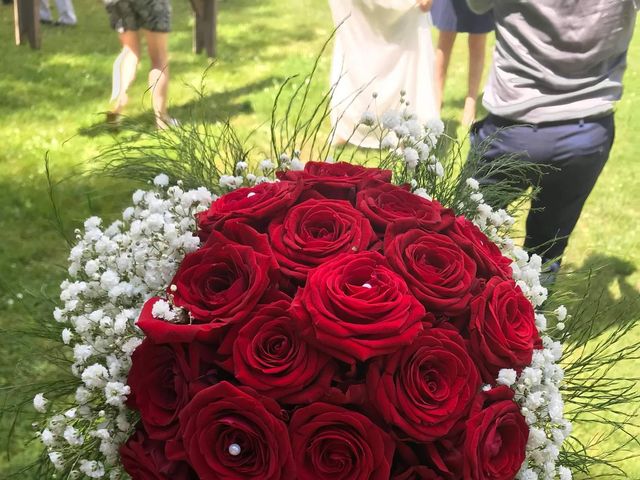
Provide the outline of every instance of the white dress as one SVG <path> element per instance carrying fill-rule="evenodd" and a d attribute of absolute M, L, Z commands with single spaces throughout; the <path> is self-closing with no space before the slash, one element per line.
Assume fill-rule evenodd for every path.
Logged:
<path fill-rule="evenodd" d="M 367 148 L 376 148 L 380 143 L 369 127 L 361 126 L 353 133 L 363 113 L 369 111 L 379 116 L 386 111 L 400 108 L 400 92 L 405 91 L 410 107 L 422 123 L 438 117 L 433 86 L 434 55 L 430 31 L 431 23 L 430 15 L 422 12 L 413 0 L 329 0 L 335 26 L 340 25 L 336 33 L 331 74 L 331 83 L 333 89 L 331 120 L 335 130 L 332 141 L 338 143 L 346 141 Z M 375 91 L 377 98 L 371 98 Z"/>

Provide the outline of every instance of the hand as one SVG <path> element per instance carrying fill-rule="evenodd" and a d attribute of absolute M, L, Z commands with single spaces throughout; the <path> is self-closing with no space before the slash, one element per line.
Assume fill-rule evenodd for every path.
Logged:
<path fill-rule="evenodd" d="M 433 0 L 417 0 L 416 3 L 420 9 L 424 12 L 427 12 L 431 10 L 432 6 Z"/>

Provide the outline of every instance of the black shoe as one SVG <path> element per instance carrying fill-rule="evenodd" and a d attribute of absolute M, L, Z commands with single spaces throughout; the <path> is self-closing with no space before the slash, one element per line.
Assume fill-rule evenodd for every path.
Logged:
<path fill-rule="evenodd" d="M 40 23 L 44 25 L 55 25 L 53 21 L 52 23 L 52 20 L 40 19 Z"/>
<path fill-rule="evenodd" d="M 57 21 L 55 21 L 54 23 L 53 21 L 53 26 L 70 27 L 74 27 L 77 25 L 74 23 L 69 23 Z"/>

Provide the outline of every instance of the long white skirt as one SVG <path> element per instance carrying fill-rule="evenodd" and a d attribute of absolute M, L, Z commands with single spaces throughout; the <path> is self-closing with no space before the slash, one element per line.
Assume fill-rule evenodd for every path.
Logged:
<path fill-rule="evenodd" d="M 438 112 L 435 103 L 433 74 L 434 66 L 434 55 L 430 31 L 431 23 L 430 15 L 421 11 L 416 5 L 414 0 L 329 0 L 335 25 L 340 25 L 336 34 L 331 75 L 331 83 L 334 88 L 331 117 L 335 132 L 332 141 L 338 143 L 345 141 L 368 148 L 377 148 L 379 140 L 368 126 L 357 126 L 365 110 L 380 115 L 386 111 L 400 108 L 400 92 L 404 91 L 410 107 L 422 123 L 438 117 Z M 375 91 L 377 98 L 372 98 Z"/>

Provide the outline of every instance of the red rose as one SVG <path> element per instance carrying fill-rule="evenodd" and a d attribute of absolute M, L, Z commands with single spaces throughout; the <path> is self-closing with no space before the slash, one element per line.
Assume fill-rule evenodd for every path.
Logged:
<path fill-rule="evenodd" d="M 402 219 L 415 219 L 419 226 L 427 230 L 439 232 L 443 230 L 453 223 L 455 217 L 452 211 L 444 208 L 438 202 L 425 199 L 393 184 L 382 184 L 368 187 L 360 191 L 357 196 L 356 205 L 371 221 L 377 232 L 384 234 L 387 226 L 394 221 Z"/>
<path fill-rule="evenodd" d="M 500 369 L 514 369 L 519 371 L 531 363 L 534 348 L 539 348 L 541 342 L 535 322 L 534 308 L 513 280 L 505 280 L 496 277 L 488 282 L 484 291 L 471 302 L 471 309 L 469 329 L 470 335 L 470 350 L 486 383 L 493 383 L 497 377 Z"/>
<path fill-rule="evenodd" d="M 511 268 L 512 260 L 502 255 L 499 248 L 475 225 L 460 215 L 446 233 L 477 263 L 477 276 L 488 279 L 494 276 L 499 276 L 505 279 L 512 279 L 512 270 Z"/>
<path fill-rule="evenodd" d="M 398 441 L 396 444 L 396 453 L 394 458 L 393 471 L 391 480 L 450 480 L 448 476 L 443 476 L 435 469 L 429 465 L 430 459 L 423 444 L 413 443 L 407 443 Z"/>
<path fill-rule="evenodd" d="M 279 172 L 277 177 L 281 180 L 296 181 L 303 180 L 305 188 L 311 188 L 328 198 L 354 200 L 358 189 L 373 180 L 390 183 L 392 176 L 392 171 L 375 168 L 369 168 L 345 162 L 332 163 L 322 162 L 307 162 L 303 171 L 295 171 Z"/>
<path fill-rule="evenodd" d="M 284 403 L 310 403 L 322 397 L 329 388 L 335 369 L 335 364 L 329 357 L 312 347 L 299 337 L 297 324 L 290 318 L 288 311 L 289 303 L 284 301 L 261 307 L 240 330 L 233 344 L 233 369 L 236 379 L 243 384 L 253 388 L 260 393 Z"/>
<path fill-rule="evenodd" d="M 389 226 L 386 233 L 384 250 L 386 259 L 394 270 L 402 275 L 417 299 L 431 312 L 454 316 L 464 313 L 472 297 L 472 289 L 477 283 L 475 262 L 447 236 L 422 230 L 415 221 L 399 221 Z"/>
<path fill-rule="evenodd" d="M 434 328 L 425 331 L 409 346 L 387 357 L 377 359 L 370 365 L 367 376 L 367 388 L 372 402 L 385 421 L 391 425 L 402 440 L 433 441 L 448 434 L 455 424 L 468 413 L 472 401 L 481 385 L 480 377 L 474 364 L 466 349 L 465 342 L 457 332 L 448 329 Z"/>
<path fill-rule="evenodd" d="M 426 443 L 425 448 L 426 454 L 428 458 L 428 464 L 446 480 L 459 480 L 465 478 L 463 475 L 464 465 L 464 441 L 465 437 L 464 422 L 460 422 L 450 434 L 434 442 Z"/>
<path fill-rule="evenodd" d="M 295 203 L 301 191 L 302 182 L 266 182 L 252 187 L 238 189 L 222 196 L 211 204 L 209 210 L 199 213 L 197 217 L 200 239 L 206 241 L 212 230 L 219 230 L 225 221 L 231 219 L 239 219 L 257 228 L 264 225 L 271 218 L 281 212 L 286 210 Z"/>
<path fill-rule="evenodd" d="M 245 320 L 272 284 L 272 279 L 276 277 L 276 263 L 270 249 L 266 235 L 260 234 L 247 225 L 235 221 L 225 223 L 223 233 L 213 231 L 206 245 L 184 258 L 171 284 L 176 289 L 169 289 L 168 294 L 176 306 L 184 308 L 188 312 L 189 317 L 173 323 L 154 318 L 150 309 L 143 309 L 138 324 L 148 336 L 158 343 L 175 342 L 189 342 L 195 339 L 210 341 L 216 339 L 224 326 Z"/>
<path fill-rule="evenodd" d="M 222 382 L 198 392 L 180 414 L 180 426 L 176 439 L 167 443 L 167 453 L 170 459 L 186 460 L 196 472 L 200 480 L 232 480 L 245 479 L 268 480 L 289 480 L 295 478 L 295 469 L 286 424 L 282 421 L 280 408 L 276 402 L 265 397 L 260 397 L 249 388 L 233 386 L 227 382 Z"/>
<path fill-rule="evenodd" d="M 418 466 L 413 466 L 409 468 L 403 472 L 392 477 L 392 480 L 444 480 L 441 476 L 429 468 L 425 466 L 420 465 Z"/>
<path fill-rule="evenodd" d="M 132 354 L 132 363 L 127 382 L 131 389 L 129 400 L 130 407 L 140 411 L 142 424 L 151 439 L 166 440 L 173 437 L 178 428 L 178 413 L 189 401 L 194 392 L 214 381 L 213 364 L 211 360 L 212 352 L 208 346 L 196 342 L 189 344 L 155 344 L 147 338 Z"/>
<path fill-rule="evenodd" d="M 133 480 L 196 480 L 197 477 L 185 462 L 173 462 L 167 459 L 164 452 L 165 442 L 149 439 L 144 431 L 139 429 L 129 438 L 127 442 L 120 447 L 120 460 L 125 471 L 130 475 Z"/>
<path fill-rule="evenodd" d="M 324 403 L 315 403 L 295 411 L 289 427 L 292 449 L 297 468 L 297 480 L 347 479 L 352 480 L 389 480 L 394 450 L 394 443 L 388 434 L 373 423 L 364 415 L 341 407 Z"/>
<path fill-rule="evenodd" d="M 340 256 L 318 267 L 310 274 L 305 287 L 298 290 L 291 307 L 292 314 L 299 323 L 303 336 L 316 345 L 320 349 L 341 360 L 351 363 L 355 360 L 363 361 L 376 356 L 392 353 L 403 346 L 409 345 L 423 328 L 421 322 L 425 314 L 424 309 L 412 295 L 403 279 L 389 268 L 383 256 L 375 252 L 362 252 Z"/>
<path fill-rule="evenodd" d="M 479 395 L 466 422 L 466 434 L 464 448 L 464 478 L 479 480 L 513 480 L 525 460 L 526 445 L 528 440 L 529 430 L 517 404 L 513 400 L 514 392 L 507 387 L 501 386 Z"/>
<path fill-rule="evenodd" d="M 308 200 L 290 209 L 283 218 L 277 219 L 269 225 L 269 235 L 271 239 L 273 251 L 283 273 L 299 283 L 304 283 L 309 270 L 340 254 L 365 250 L 376 238 L 369 221 L 347 201 L 322 199 L 324 200 Z"/>

